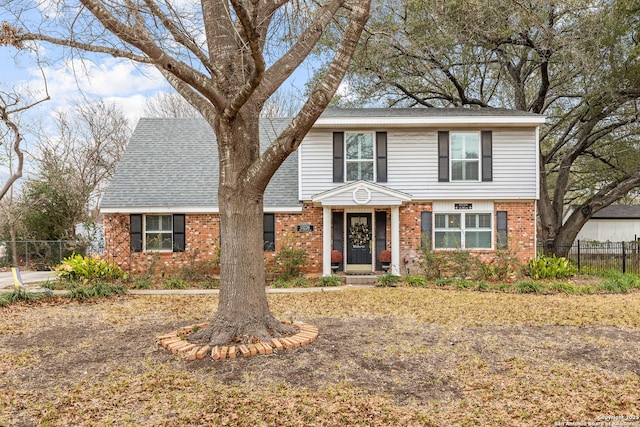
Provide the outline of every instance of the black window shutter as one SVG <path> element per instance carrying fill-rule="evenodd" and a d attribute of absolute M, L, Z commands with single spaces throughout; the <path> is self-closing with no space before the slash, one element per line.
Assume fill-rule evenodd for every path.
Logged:
<path fill-rule="evenodd" d="M 428 211 L 422 211 L 421 214 L 421 227 L 420 225 L 421 233 L 421 246 L 431 250 L 432 223 L 432 212 Z"/>
<path fill-rule="evenodd" d="M 132 252 L 142 252 L 143 232 L 142 227 L 142 223 L 143 223 L 141 214 L 130 214 L 130 244 Z"/>
<path fill-rule="evenodd" d="M 377 182 L 387 182 L 387 132 L 376 132 L 376 150 L 377 162 L 376 166 Z"/>
<path fill-rule="evenodd" d="M 275 213 L 265 213 L 263 216 L 263 240 L 264 244 L 263 251 L 275 251 Z"/>
<path fill-rule="evenodd" d="M 344 182 L 344 132 L 333 132 L 333 182 Z"/>
<path fill-rule="evenodd" d="M 376 270 L 382 270 L 382 264 L 379 259 L 380 252 L 386 249 L 386 225 L 387 213 L 384 211 L 375 211 L 376 241 Z"/>
<path fill-rule="evenodd" d="M 482 181 L 492 181 L 493 177 L 492 172 L 492 131 L 481 131 L 481 141 L 482 163 Z"/>
<path fill-rule="evenodd" d="M 449 131 L 438 131 L 438 182 L 449 182 Z"/>
<path fill-rule="evenodd" d="M 173 214 L 173 252 L 181 252 L 185 251 L 186 242 L 185 239 L 185 214 Z"/>
<path fill-rule="evenodd" d="M 332 249 L 337 250 L 341 253 L 343 253 L 344 246 L 343 242 L 344 228 L 344 213 L 341 211 L 337 212 L 332 212 Z M 343 270 L 343 262 L 338 265 L 338 270 Z"/>
<path fill-rule="evenodd" d="M 507 211 L 496 211 L 497 221 L 497 249 L 508 249 L 508 216 Z"/>

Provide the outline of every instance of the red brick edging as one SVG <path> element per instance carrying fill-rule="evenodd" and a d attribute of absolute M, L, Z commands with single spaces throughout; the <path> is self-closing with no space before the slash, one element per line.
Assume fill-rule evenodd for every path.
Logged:
<path fill-rule="evenodd" d="M 212 348 L 209 345 L 201 346 L 186 341 L 186 337 L 195 331 L 208 325 L 208 322 L 186 326 L 167 334 L 160 336 L 156 338 L 156 343 L 166 349 L 188 361 L 204 358 L 209 353 L 213 360 L 218 360 L 233 359 L 238 356 L 249 357 L 258 354 L 271 354 L 275 351 L 283 351 L 283 350 L 306 345 L 314 341 L 318 335 L 318 328 L 314 326 L 297 321 L 293 324 L 298 327 L 300 332 L 294 335 L 282 338 L 272 338 L 270 342 L 262 342 L 232 346 L 216 346 Z"/>

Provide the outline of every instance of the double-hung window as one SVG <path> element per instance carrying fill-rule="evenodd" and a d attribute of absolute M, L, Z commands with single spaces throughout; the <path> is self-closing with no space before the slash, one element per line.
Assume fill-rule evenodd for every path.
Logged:
<path fill-rule="evenodd" d="M 150 251 L 173 251 L 173 215 L 145 215 L 145 250 Z"/>
<path fill-rule="evenodd" d="M 479 132 L 451 132 L 451 181 L 479 181 L 480 159 Z"/>
<path fill-rule="evenodd" d="M 370 181 L 374 181 L 374 166 L 375 162 L 374 147 L 374 133 L 345 133 L 346 145 L 346 173 L 347 181 L 356 181 L 361 180 Z"/>
<path fill-rule="evenodd" d="M 181 252 L 185 250 L 186 244 L 186 229 L 185 214 L 175 214 L 171 215 L 151 214 L 144 215 L 140 214 L 130 214 L 130 243 L 132 252 L 155 251 L 166 251 Z"/>
<path fill-rule="evenodd" d="M 492 245 L 492 213 L 477 213 L 465 212 L 463 213 L 435 213 L 434 242 L 435 249 L 491 249 Z"/>
<path fill-rule="evenodd" d="M 493 131 L 438 131 L 438 182 L 458 182 L 462 181 L 471 182 L 488 182 L 493 181 Z"/>

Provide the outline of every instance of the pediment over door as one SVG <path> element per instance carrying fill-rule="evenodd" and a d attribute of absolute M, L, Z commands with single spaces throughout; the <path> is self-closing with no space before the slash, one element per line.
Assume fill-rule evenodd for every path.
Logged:
<path fill-rule="evenodd" d="M 344 207 L 353 206 L 398 206 L 412 199 L 411 195 L 381 185 L 366 181 L 356 181 L 312 196 L 312 201 L 323 206 L 340 206 Z"/>

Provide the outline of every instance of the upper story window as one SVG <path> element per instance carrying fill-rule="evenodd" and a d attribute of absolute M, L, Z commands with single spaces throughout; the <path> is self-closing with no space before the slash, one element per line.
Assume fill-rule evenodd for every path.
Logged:
<path fill-rule="evenodd" d="M 376 182 L 387 182 L 387 132 L 333 132 L 333 183 L 340 183 L 361 180 Z"/>
<path fill-rule="evenodd" d="M 345 146 L 346 170 L 346 181 L 355 181 L 359 180 L 374 181 L 374 150 L 375 152 L 373 134 L 369 133 L 345 133 L 346 142 Z"/>
<path fill-rule="evenodd" d="M 451 157 L 450 155 L 451 167 L 451 181 L 479 181 L 480 159 L 479 134 L 476 132 L 451 132 L 450 137 Z"/>
<path fill-rule="evenodd" d="M 478 181 L 488 182 L 493 181 L 493 154 L 492 131 L 456 131 L 452 132 L 446 131 L 438 131 L 438 181 L 443 182 L 470 181 Z"/>

